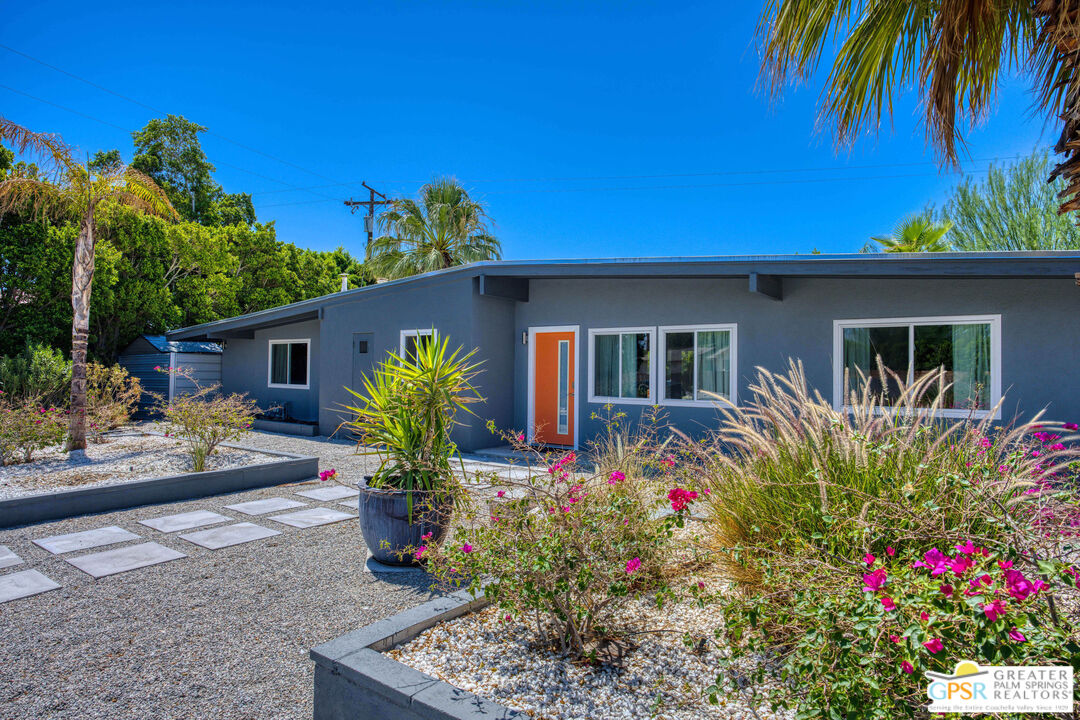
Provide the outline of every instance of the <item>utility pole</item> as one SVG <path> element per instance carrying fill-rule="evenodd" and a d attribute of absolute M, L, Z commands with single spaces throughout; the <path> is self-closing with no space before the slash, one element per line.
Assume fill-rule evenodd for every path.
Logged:
<path fill-rule="evenodd" d="M 351 199 L 344 201 L 345 206 L 350 208 L 351 213 L 355 213 L 358 207 L 367 207 L 367 213 L 365 217 L 365 228 L 367 232 L 367 244 L 369 249 L 373 239 L 375 206 L 380 205 L 389 205 L 392 201 L 382 194 L 378 192 L 366 184 L 366 182 L 361 182 L 362 186 L 369 190 L 369 199 L 360 201 Z M 382 199 L 376 201 L 376 194 Z"/>

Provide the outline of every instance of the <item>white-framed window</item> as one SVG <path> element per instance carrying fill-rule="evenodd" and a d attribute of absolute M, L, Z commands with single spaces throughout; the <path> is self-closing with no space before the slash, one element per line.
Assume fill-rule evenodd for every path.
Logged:
<path fill-rule="evenodd" d="M 655 402 L 654 380 L 655 328 L 651 327 L 590 329 L 588 333 L 589 345 L 589 401 L 597 403 L 642 404 L 651 404 Z"/>
<path fill-rule="evenodd" d="M 716 395 L 725 398 L 734 405 L 737 401 L 737 324 L 718 324 L 711 325 L 662 326 L 658 329 L 659 341 L 658 384 L 661 392 L 659 403 L 666 405 L 711 405 L 718 401 Z"/>
<path fill-rule="evenodd" d="M 947 417 L 986 416 L 1001 398 L 1001 315 L 914 317 L 834 320 L 834 350 L 833 355 L 834 407 L 842 409 L 853 392 L 861 391 L 865 382 L 870 382 L 870 392 L 894 399 L 900 394 L 895 379 L 886 374 L 882 377 L 876 360 L 880 357 L 884 366 L 910 384 L 920 377 L 944 368 L 946 382 L 950 384 L 941 403 L 940 415 Z M 926 403 L 932 402 L 936 396 L 927 394 Z"/>
<path fill-rule="evenodd" d="M 309 389 L 310 367 L 310 339 L 274 339 L 269 341 L 268 354 L 268 387 L 274 388 L 303 389 Z"/>
<path fill-rule="evenodd" d="M 419 343 L 425 343 L 437 340 L 437 332 L 433 329 L 418 329 L 402 330 L 400 334 L 399 353 L 402 358 L 406 358 L 414 356 Z"/>

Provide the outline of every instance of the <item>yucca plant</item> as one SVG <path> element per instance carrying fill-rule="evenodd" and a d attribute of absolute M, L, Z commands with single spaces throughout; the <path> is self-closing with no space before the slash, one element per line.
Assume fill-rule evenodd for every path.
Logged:
<path fill-rule="evenodd" d="M 435 338 L 433 332 L 432 341 L 417 343 L 415 351 L 405 354 L 389 352 L 389 357 L 378 365 L 370 377 L 364 376 L 362 392 L 345 388 L 360 401 L 356 406 L 346 405 L 345 409 L 354 416 L 344 424 L 368 450 L 362 453 L 377 455 L 381 461 L 369 484 L 373 487 L 407 490 L 410 516 L 414 492 L 429 492 L 442 497 L 449 496 L 453 481 L 452 462 L 460 454 L 451 437 L 459 412 L 472 412 L 469 406 L 482 400 L 472 383 L 479 370 L 479 363 L 472 361 L 477 351 L 449 350 L 449 337 Z"/>

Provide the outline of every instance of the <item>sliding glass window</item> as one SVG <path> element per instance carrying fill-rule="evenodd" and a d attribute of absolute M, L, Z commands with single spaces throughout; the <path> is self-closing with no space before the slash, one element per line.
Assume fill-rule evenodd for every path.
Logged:
<path fill-rule="evenodd" d="M 652 402 L 652 353 L 654 342 L 654 331 L 650 328 L 628 328 L 590 330 L 590 402 L 618 402 L 647 403 Z"/>

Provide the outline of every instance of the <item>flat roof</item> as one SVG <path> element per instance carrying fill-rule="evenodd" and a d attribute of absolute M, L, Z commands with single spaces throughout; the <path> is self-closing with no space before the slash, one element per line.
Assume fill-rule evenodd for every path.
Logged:
<path fill-rule="evenodd" d="M 167 336 L 172 339 L 208 336 L 216 333 L 274 325 L 288 318 L 291 322 L 317 318 L 320 309 L 354 299 L 362 294 L 390 292 L 411 286 L 437 282 L 454 275 L 506 277 L 529 279 L 628 277 L 641 278 L 678 277 L 686 278 L 747 277 L 754 274 L 783 277 L 948 278 L 1073 278 L 1080 272 L 1080 250 L 1060 251 L 812 254 L 657 257 L 623 258 L 484 261 L 426 273 L 398 280 L 360 287 L 257 312 L 170 331 Z"/>

